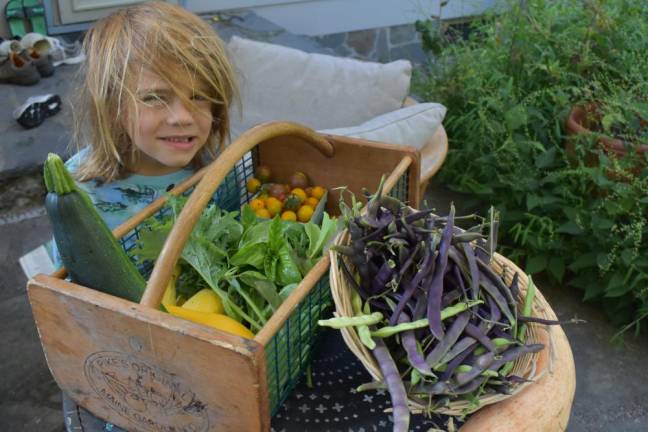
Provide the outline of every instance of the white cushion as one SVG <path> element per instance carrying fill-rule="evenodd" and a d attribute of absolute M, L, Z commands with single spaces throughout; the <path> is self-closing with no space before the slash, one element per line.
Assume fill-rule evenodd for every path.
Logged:
<path fill-rule="evenodd" d="M 241 91 L 242 107 L 242 119 L 236 106 L 232 111 L 232 136 L 236 137 L 254 125 L 267 121 L 278 120 L 294 121 L 316 129 L 353 126 L 362 123 L 378 115 L 398 109 L 408 94 L 411 76 L 411 62 L 404 60 L 383 64 L 320 54 L 311 54 L 295 49 L 272 44 L 248 40 L 234 36 L 228 44 L 228 50 L 236 71 Z"/>
<path fill-rule="evenodd" d="M 443 105 L 436 103 L 421 103 L 402 108 L 376 117 L 358 126 L 353 127 L 318 130 L 322 133 L 345 136 L 396 144 L 412 146 L 420 150 L 432 136 L 445 117 L 446 109 Z"/>

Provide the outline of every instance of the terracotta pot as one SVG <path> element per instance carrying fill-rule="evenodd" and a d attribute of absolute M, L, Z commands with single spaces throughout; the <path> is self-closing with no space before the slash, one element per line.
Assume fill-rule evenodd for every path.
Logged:
<path fill-rule="evenodd" d="M 591 134 L 597 128 L 597 124 L 600 118 L 600 114 L 598 110 L 598 105 L 593 103 L 583 106 L 577 106 L 573 107 L 565 122 L 565 130 L 568 135 Z M 627 146 L 619 139 L 601 135 L 597 138 L 597 142 L 610 158 L 622 158 L 628 154 Z M 645 165 L 644 159 L 644 155 L 648 150 L 648 144 L 639 144 L 634 149 L 641 158 L 636 167 L 632 169 L 633 174 L 638 175 Z M 570 158 L 576 159 L 575 139 L 567 139 L 565 145 L 566 152 Z M 592 166 L 598 165 L 598 157 L 593 153 L 586 156 L 586 166 Z M 613 172 L 608 172 L 608 178 L 615 180 L 621 180 L 620 175 Z M 648 126 L 646 122 L 642 120 L 641 125 Z"/>
<path fill-rule="evenodd" d="M 597 105 L 592 103 L 585 106 L 577 106 L 572 109 L 565 123 L 565 128 L 568 135 L 585 134 L 592 133 L 600 116 L 598 112 Z M 628 153 L 627 149 L 622 140 L 605 136 L 600 136 L 597 141 L 605 151 L 611 156 L 615 156 L 620 157 L 624 156 Z M 648 151 L 648 144 L 642 144 L 637 146 L 636 151 L 640 156 Z M 642 125 L 648 126 L 647 122 L 641 120 Z"/>

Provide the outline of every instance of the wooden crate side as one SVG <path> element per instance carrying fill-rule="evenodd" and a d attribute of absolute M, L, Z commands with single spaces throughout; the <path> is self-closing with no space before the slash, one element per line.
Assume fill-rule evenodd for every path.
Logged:
<path fill-rule="evenodd" d="M 131 431 L 269 431 L 269 407 L 263 347 L 253 340 L 246 340 L 96 291 L 44 275 L 39 275 L 28 282 L 28 294 L 48 365 L 58 385 L 78 403 L 99 417 Z"/>
<path fill-rule="evenodd" d="M 277 182 L 287 182 L 291 174 L 299 170 L 309 175 L 312 183 L 329 189 L 329 196 L 326 209 L 330 214 L 338 214 L 339 191 L 330 190 L 340 186 L 346 186 L 360 199 L 363 187 L 375 192 L 382 175 L 388 176 L 405 156 L 410 156 L 413 161 L 408 171 L 409 183 L 408 194 L 410 205 L 416 208 L 419 200 L 418 193 L 420 162 L 419 152 L 414 148 L 352 138 L 329 135 L 324 136 L 333 145 L 335 152 L 331 158 L 325 156 L 298 137 L 284 136 L 265 141 L 258 146 L 259 163 L 270 167 Z"/>

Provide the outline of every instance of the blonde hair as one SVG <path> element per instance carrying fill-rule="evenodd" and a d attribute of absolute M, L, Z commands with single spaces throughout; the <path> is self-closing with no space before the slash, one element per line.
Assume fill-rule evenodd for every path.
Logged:
<path fill-rule="evenodd" d="M 125 120 L 129 114 L 138 114 L 131 109 L 136 106 L 136 92 L 139 75 L 144 68 L 162 78 L 190 109 L 197 110 L 195 102 L 179 89 L 188 89 L 211 102 L 214 121 L 208 141 L 198 153 L 192 162 L 195 168 L 201 166 L 221 149 L 228 138 L 230 125 L 229 110 L 233 98 L 238 96 L 233 70 L 228 60 L 222 41 L 210 25 L 197 16 L 179 6 L 155 1 L 122 9 L 97 22 L 85 36 L 83 47 L 87 58 L 81 70 L 82 83 L 77 94 L 75 108 L 75 140 L 78 149 L 90 146 L 88 154 L 79 168 L 76 176 L 82 181 L 93 179 L 108 181 L 124 177 L 126 173 L 125 161 L 137 158 L 137 150 L 130 141 Z"/>

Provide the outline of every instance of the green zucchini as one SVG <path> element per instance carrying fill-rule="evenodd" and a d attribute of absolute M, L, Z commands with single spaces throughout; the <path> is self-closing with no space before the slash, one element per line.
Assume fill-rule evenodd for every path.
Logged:
<path fill-rule="evenodd" d="M 135 302 L 139 302 L 146 286 L 146 281 L 140 274 L 97 211 L 86 193 L 77 186 L 58 155 L 50 153 L 44 167 L 44 178 L 48 193 L 44 204 L 51 223 L 56 244 L 63 263 L 72 281 L 84 286 Z"/>

